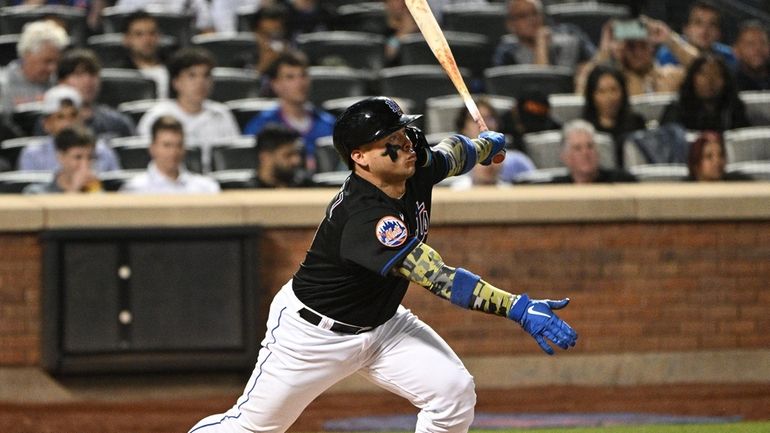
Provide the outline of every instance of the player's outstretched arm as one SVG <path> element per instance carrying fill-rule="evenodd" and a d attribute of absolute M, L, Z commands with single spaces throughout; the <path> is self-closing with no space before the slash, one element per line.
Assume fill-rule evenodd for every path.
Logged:
<path fill-rule="evenodd" d="M 484 165 L 490 164 L 493 157 L 505 147 L 505 138 L 502 133 L 491 131 L 483 131 L 476 140 L 460 134 L 451 135 L 431 148 L 428 145 L 424 135 L 419 128 L 411 126 L 406 128 L 406 132 L 418 151 L 418 165 L 429 164 L 433 153 L 440 153 L 447 162 L 448 168 L 447 177 L 468 173 L 478 162 Z M 425 152 L 424 156 L 419 153 Z"/>
<path fill-rule="evenodd" d="M 515 295 L 494 287 L 476 275 L 462 268 L 453 268 L 446 265 L 439 254 L 427 244 L 419 243 L 395 271 L 410 280 L 428 289 L 433 293 L 461 307 L 506 317 L 519 323 L 536 341 L 547 354 L 553 355 L 554 351 L 547 342 L 550 341 L 565 350 L 575 345 L 578 334 L 552 311 L 567 307 L 569 298 L 558 301 L 546 300 L 532 300 L 525 294 Z"/>

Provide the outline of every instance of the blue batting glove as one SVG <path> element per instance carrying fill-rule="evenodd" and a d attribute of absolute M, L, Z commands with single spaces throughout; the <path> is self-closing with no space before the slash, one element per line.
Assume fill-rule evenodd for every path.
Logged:
<path fill-rule="evenodd" d="M 522 294 L 510 310 L 508 317 L 517 322 L 534 338 L 543 351 L 550 355 L 555 353 L 546 340 L 549 340 L 564 350 L 575 345 L 578 335 L 569 325 L 554 314 L 552 310 L 557 310 L 566 307 L 569 302 L 569 297 L 559 301 L 547 300 L 531 300 L 526 294 Z"/>
<path fill-rule="evenodd" d="M 480 162 L 483 165 L 488 165 L 492 162 L 492 158 L 499 152 L 504 149 L 506 143 L 505 136 L 501 133 L 493 131 L 484 131 L 479 134 L 478 138 L 486 140 L 492 144 L 492 150 L 487 158 Z"/>

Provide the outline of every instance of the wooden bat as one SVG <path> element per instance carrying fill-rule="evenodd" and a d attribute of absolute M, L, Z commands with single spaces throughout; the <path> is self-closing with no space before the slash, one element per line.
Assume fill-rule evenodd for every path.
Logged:
<path fill-rule="evenodd" d="M 467 89 L 449 45 L 426 0 L 405 0 L 406 5 L 431 50 L 459 93 L 465 105 L 472 117 L 477 123 L 481 131 L 488 130 L 475 102 Z M 493 157 L 492 162 L 501 163 L 505 157 L 505 151 L 503 150 Z"/>

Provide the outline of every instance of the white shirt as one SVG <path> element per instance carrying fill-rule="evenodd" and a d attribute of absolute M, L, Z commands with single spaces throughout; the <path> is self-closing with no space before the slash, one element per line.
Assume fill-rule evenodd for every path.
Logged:
<path fill-rule="evenodd" d="M 215 194 L 220 192 L 220 185 L 215 181 L 205 176 L 192 173 L 181 167 L 177 179 L 171 179 L 159 171 L 152 161 L 148 166 L 147 171 L 128 180 L 120 189 L 121 192 L 139 194 Z"/>
<path fill-rule="evenodd" d="M 201 112 L 193 114 L 183 111 L 176 100 L 165 100 L 159 102 L 144 114 L 137 125 L 137 134 L 150 137 L 152 124 L 160 117 L 164 115 L 170 115 L 176 118 L 183 126 L 185 137 L 185 144 L 190 147 L 201 147 L 204 172 L 209 172 L 211 165 L 211 149 L 212 145 L 234 137 L 239 137 L 241 133 L 235 118 L 227 106 L 221 103 L 209 100 L 204 101 Z"/>
<path fill-rule="evenodd" d="M 160 65 L 156 66 L 148 67 L 137 69 L 142 75 L 156 81 L 157 99 L 164 99 L 168 98 L 169 74 L 165 65 Z"/>
<path fill-rule="evenodd" d="M 211 0 L 210 3 L 211 14 L 216 32 L 225 33 L 238 31 L 237 24 L 237 13 L 239 8 L 244 7 L 248 7 L 257 10 L 260 6 L 261 0 Z"/>

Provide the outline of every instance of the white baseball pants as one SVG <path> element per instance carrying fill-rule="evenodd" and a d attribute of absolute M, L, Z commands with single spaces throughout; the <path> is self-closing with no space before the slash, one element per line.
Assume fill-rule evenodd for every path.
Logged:
<path fill-rule="evenodd" d="M 435 433 L 467 432 L 473 418 L 476 399 L 473 379 L 458 357 L 440 336 L 402 305 L 389 321 L 371 331 L 355 335 L 340 334 L 311 324 L 296 314 L 304 305 L 295 297 L 290 280 L 278 293 L 271 304 L 266 333 L 255 368 L 236 404 L 225 413 L 206 417 L 191 428 L 190 433 L 238 432 L 284 432 L 291 426 L 308 404 L 332 385 L 355 373 L 362 375 L 381 387 L 407 399 L 419 408 L 416 432 Z"/>

